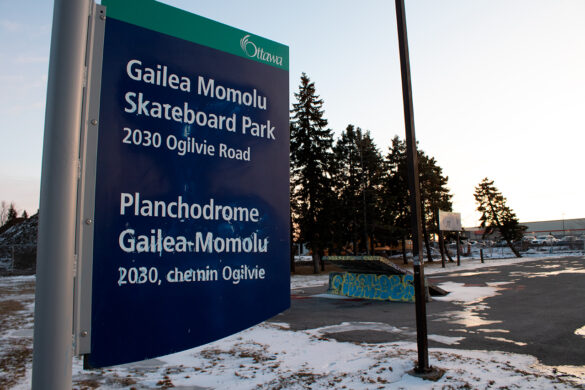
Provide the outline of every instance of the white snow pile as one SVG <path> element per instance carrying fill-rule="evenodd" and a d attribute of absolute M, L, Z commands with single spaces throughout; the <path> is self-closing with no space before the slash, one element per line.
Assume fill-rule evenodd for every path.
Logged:
<path fill-rule="evenodd" d="M 417 357 L 417 345 L 412 342 L 397 342 L 378 344 L 339 342 L 327 336 L 333 333 L 364 329 L 378 329 L 401 332 L 386 324 L 362 322 L 342 323 L 321 328 L 298 331 L 289 329 L 287 324 L 266 322 L 218 341 L 183 352 L 146 361 L 96 370 L 84 370 L 80 358 L 73 359 L 73 389 L 80 389 L 266 389 L 556 389 L 585 388 L 585 367 L 546 367 L 532 356 L 493 351 L 475 351 L 455 349 L 458 339 L 429 334 L 429 339 L 444 338 L 438 341 L 454 348 L 429 348 L 429 362 L 445 371 L 443 377 L 436 382 L 422 379 L 408 373 L 414 368 Z M 16 278 L 0 278 L 0 304 L 14 303 L 15 309 L 0 317 L 0 389 L 30 389 L 33 308 L 31 290 L 34 277 Z M 496 283 L 480 289 L 459 284 L 450 284 L 453 295 L 443 298 L 470 303 L 498 293 L 500 286 Z M 293 277 L 291 286 L 293 295 L 302 289 L 327 284 L 327 275 Z M 18 347 L 29 353 L 12 353 Z M 448 272 L 462 268 L 449 266 Z"/>
<path fill-rule="evenodd" d="M 496 388 L 548 389 L 552 388 L 565 389 L 575 388 L 578 378 L 573 378 L 575 382 L 554 376 L 552 369 L 540 368 L 536 359 L 529 356 L 487 351 L 469 351 L 449 349 L 430 349 L 430 360 L 447 372 L 438 382 L 427 381 L 407 374 L 413 368 L 417 355 L 415 343 L 357 344 L 339 342 L 324 338 L 320 329 L 299 332 L 288 330 L 284 325 L 264 323 L 217 342 L 184 352 L 137 364 L 133 364 L 92 372 L 82 370 L 80 362 L 76 361 L 74 367 L 74 385 L 79 388 L 90 383 L 98 384 L 100 389 L 136 389 L 173 387 L 180 388 L 249 389 L 318 389 L 322 388 L 353 389 L 479 389 Z"/>

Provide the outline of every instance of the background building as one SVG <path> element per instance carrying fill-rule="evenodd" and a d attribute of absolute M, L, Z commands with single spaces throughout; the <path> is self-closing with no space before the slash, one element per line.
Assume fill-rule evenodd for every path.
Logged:
<path fill-rule="evenodd" d="M 525 234 L 525 236 L 529 235 L 532 236 L 550 234 L 558 238 L 569 235 L 576 236 L 583 236 L 585 233 L 585 218 L 581 218 L 577 219 L 566 219 L 545 221 L 527 222 L 520 222 L 520 224 L 527 227 Z M 473 240 L 478 240 L 482 239 L 483 229 L 476 227 L 463 228 L 465 236 Z"/>

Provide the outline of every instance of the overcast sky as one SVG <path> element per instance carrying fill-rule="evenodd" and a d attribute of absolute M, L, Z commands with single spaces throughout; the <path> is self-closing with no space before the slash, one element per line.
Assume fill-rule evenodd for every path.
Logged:
<path fill-rule="evenodd" d="M 585 141 L 585 0 L 406 0 L 407 22 L 411 60 L 416 133 L 422 150 L 435 158 L 448 177 L 456 211 L 461 212 L 464 226 L 476 225 L 478 217 L 473 196 L 474 188 L 485 177 L 492 178 L 522 222 L 585 217 L 585 173 L 582 151 Z M 325 116 L 337 136 L 349 123 L 370 131 L 383 154 L 396 134 L 404 139 L 404 127 L 394 1 L 300 0 L 292 3 L 262 0 L 165 1 L 169 4 L 290 46 L 290 81 L 291 103 L 303 71 L 315 82 L 317 92 L 324 100 Z M 0 163 L 0 200 L 14 201 L 19 211 L 35 212 L 38 207 L 45 101 L 52 14 L 52 0 L 0 1 Z"/>

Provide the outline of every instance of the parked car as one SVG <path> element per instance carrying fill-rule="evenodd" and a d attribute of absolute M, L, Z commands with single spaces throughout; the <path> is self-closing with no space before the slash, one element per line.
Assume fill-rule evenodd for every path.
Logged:
<path fill-rule="evenodd" d="M 562 237 L 560 240 L 558 240 L 557 244 L 560 245 L 572 246 L 583 245 L 583 237 L 579 237 L 570 235 Z"/>
<path fill-rule="evenodd" d="M 575 236 L 568 235 L 561 238 L 558 242 L 559 245 L 568 245 L 574 243 L 576 240 L 577 242 L 577 237 Z"/>
<path fill-rule="evenodd" d="M 535 239 L 531 241 L 531 244 L 536 245 L 554 245 L 559 240 L 554 237 L 555 236 L 549 235 L 543 235 L 539 236 L 535 236 L 537 237 Z"/>

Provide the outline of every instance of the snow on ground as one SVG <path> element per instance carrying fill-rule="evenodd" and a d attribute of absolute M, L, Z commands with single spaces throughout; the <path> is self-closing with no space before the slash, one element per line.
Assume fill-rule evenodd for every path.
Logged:
<path fill-rule="evenodd" d="M 77 361 L 74 368 L 74 376 L 77 386 L 87 383 L 100 383 L 100 389 L 129 388 L 156 388 L 171 384 L 178 388 L 196 385 L 205 388 L 230 389 L 248 389 L 265 388 L 302 389 L 309 388 L 386 389 L 501 388 L 546 389 L 550 388 L 567 389 L 576 387 L 567 380 L 555 377 L 550 369 L 535 367 L 538 363 L 536 359 L 528 356 L 486 351 L 467 351 L 448 349 L 430 349 L 430 359 L 447 372 L 439 382 L 429 382 L 407 374 L 413 367 L 417 355 L 415 343 L 358 344 L 344 343 L 324 338 L 323 333 L 332 329 L 314 329 L 302 332 L 293 332 L 278 324 L 265 323 L 212 344 L 140 364 L 133 364 L 100 371 L 92 375 L 82 369 Z"/>
<path fill-rule="evenodd" d="M 33 275 L 23 277 L 0 277 L 0 389 L 9 389 L 30 371 L 30 362 L 32 358 L 32 342 L 35 280 Z"/>
<path fill-rule="evenodd" d="M 328 274 L 321 274 L 317 275 L 291 275 L 291 286 L 292 294 L 301 292 L 295 290 L 301 290 L 305 288 L 317 287 L 322 286 L 328 284 L 329 276 Z"/>
<path fill-rule="evenodd" d="M 201 347 L 147 361 L 91 371 L 83 370 L 81 359 L 75 358 L 73 362 L 73 389 L 143 389 L 162 388 L 193 389 L 209 388 L 218 389 L 319 389 L 323 388 L 350 389 L 552 389 L 571 389 L 585 387 L 585 367 L 566 367 L 564 375 L 557 368 L 543 366 L 532 356 L 493 351 L 473 351 L 450 348 L 430 348 L 429 361 L 447 372 L 438 382 L 427 381 L 408 374 L 417 359 L 416 343 L 402 342 L 375 344 L 338 342 L 326 336 L 331 333 L 368 329 L 396 332 L 404 331 L 386 324 L 366 322 L 353 322 L 302 331 L 292 331 L 284 324 L 265 322 L 247 330 Z M 16 345 L 32 347 L 32 320 L 31 284 L 35 278 L 0 278 L 0 303 L 17 302 L 8 317 L 2 319 L 0 331 L 0 388 L 21 390 L 30 388 L 31 368 L 31 355 L 20 356 L 20 374 L 5 364 L 7 356 L 16 361 L 10 350 Z M 463 284 L 447 282 L 441 286 L 453 292 L 443 299 L 466 303 L 477 302 L 498 293 L 500 284 L 493 283 L 483 287 L 467 287 Z M 480 273 L 482 267 L 536 260 L 532 258 L 491 261 L 485 263 L 467 261 L 460 267 L 449 264 L 446 270 L 429 264 L 427 274 L 459 270 L 476 270 Z M 291 286 L 293 295 L 306 288 L 328 284 L 327 275 L 317 276 L 293 276 Z M 450 346 L 456 346 L 459 338 L 429 335 L 429 339 L 433 339 Z"/>

